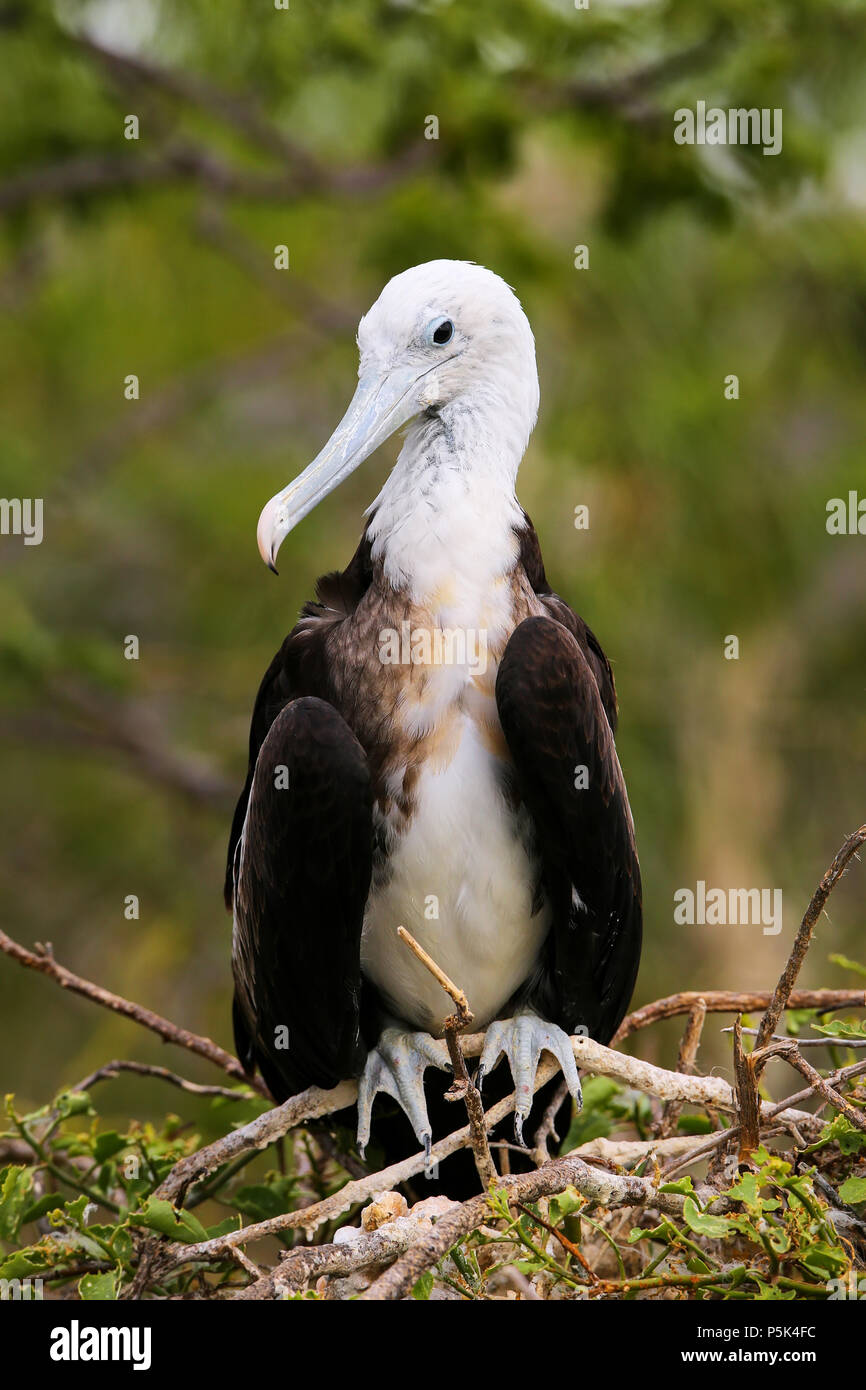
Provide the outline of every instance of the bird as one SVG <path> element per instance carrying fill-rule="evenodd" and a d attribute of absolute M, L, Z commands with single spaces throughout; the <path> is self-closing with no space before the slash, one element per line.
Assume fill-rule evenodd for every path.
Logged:
<path fill-rule="evenodd" d="M 291 530 L 394 433 L 404 434 L 397 462 L 367 513 L 361 541 L 345 569 L 325 574 L 262 678 L 252 714 L 247 777 L 233 816 L 224 893 L 232 915 L 233 1022 L 237 1052 L 248 1074 L 258 1069 L 277 1103 L 307 1088 L 358 1079 L 357 1146 L 363 1156 L 383 1105 L 399 1116 L 410 1152 L 430 1151 L 443 1115 L 428 1069 L 449 1070 L 443 1025 L 453 1006 L 438 982 L 396 936 L 402 925 L 467 996 L 484 1040 L 475 1084 L 511 1074 L 516 1092 L 515 1137 L 522 1146 L 541 1052 L 553 1054 L 575 1106 L 582 1096 L 571 1034 L 609 1043 L 629 1006 L 641 955 L 642 897 L 633 818 L 616 749 L 617 701 L 612 668 L 592 630 L 549 585 L 535 528 L 516 497 L 516 478 L 539 410 L 539 385 L 533 331 L 517 296 L 499 275 L 473 262 L 441 259 L 411 267 L 390 279 L 358 326 L 358 386 L 343 418 L 315 460 L 263 506 L 257 527 L 258 550 L 271 571 Z"/>

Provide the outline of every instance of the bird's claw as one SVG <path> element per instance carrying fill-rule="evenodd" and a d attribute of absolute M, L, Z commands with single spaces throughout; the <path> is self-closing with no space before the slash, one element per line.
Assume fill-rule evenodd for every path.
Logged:
<path fill-rule="evenodd" d="M 559 1063 L 569 1091 L 579 1110 L 582 1104 L 582 1092 L 570 1038 L 563 1030 L 532 1013 L 523 1011 L 508 1019 L 495 1021 L 489 1025 L 476 1075 L 476 1086 L 481 1089 L 484 1075 L 494 1067 L 503 1053 L 507 1058 L 515 1085 L 516 1097 L 514 1128 L 517 1141 L 524 1148 L 523 1124 L 531 1109 L 538 1063 L 542 1051 L 549 1051 Z"/>
<path fill-rule="evenodd" d="M 423 1032 L 406 1032 L 392 1026 L 383 1030 L 376 1048 L 369 1053 L 359 1082 L 357 1143 L 362 1156 L 369 1141 L 373 1103 L 379 1091 L 388 1094 L 401 1106 L 425 1152 L 425 1167 L 429 1169 L 431 1160 L 432 1136 L 424 1090 L 424 1072 L 429 1065 L 447 1071 L 451 1068 L 446 1044 Z"/>

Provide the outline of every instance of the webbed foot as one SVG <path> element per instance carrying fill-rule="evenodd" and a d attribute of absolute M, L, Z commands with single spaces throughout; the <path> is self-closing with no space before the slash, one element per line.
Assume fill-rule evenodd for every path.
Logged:
<path fill-rule="evenodd" d="M 481 1088 L 484 1075 L 494 1067 L 502 1053 L 506 1055 L 515 1085 L 517 1102 L 514 1123 L 516 1140 L 524 1147 L 523 1124 L 532 1106 L 537 1067 L 542 1050 L 550 1052 L 559 1063 L 569 1091 L 579 1109 L 582 1104 L 582 1092 L 570 1038 L 563 1030 L 528 1011 L 521 1011 L 509 1019 L 495 1021 L 488 1026 L 483 1049 L 476 1075 L 476 1085 Z"/>
<path fill-rule="evenodd" d="M 358 1122 L 357 1141 L 362 1156 L 369 1141 L 373 1102 L 378 1092 L 385 1092 L 398 1102 L 409 1120 L 418 1141 L 425 1149 L 429 1165 L 432 1136 L 424 1090 L 424 1071 L 431 1065 L 448 1072 L 451 1067 L 446 1043 L 423 1032 L 408 1032 L 396 1027 L 388 1027 L 383 1030 L 376 1048 L 369 1053 L 359 1082 L 358 1093 Z"/>

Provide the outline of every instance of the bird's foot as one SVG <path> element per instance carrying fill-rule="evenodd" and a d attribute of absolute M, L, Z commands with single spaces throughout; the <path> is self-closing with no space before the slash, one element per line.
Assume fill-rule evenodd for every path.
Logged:
<path fill-rule="evenodd" d="M 484 1075 L 494 1067 L 502 1053 L 506 1055 L 515 1085 L 516 1099 L 514 1125 L 517 1141 L 524 1146 L 523 1124 L 531 1108 L 535 1087 L 535 1075 L 542 1050 L 550 1052 L 559 1063 L 569 1091 L 579 1110 L 582 1104 L 582 1092 L 570 1038 L 561 1028 L 545 1021 L 530 1011 L 521 1011 L 509 1019 L 493 1021 L 486 1030 L 485 1040 L 475 1079 L 480 1091 Z"/>
<path fill-rule="evenodd" d="M 424 1147 L 429 1167 L 432 1136 L 424 1090 L 424 1072 L 429 1065 L 445 1071 L 451 1070 L 447 1045 L 424 1032 L 407 1032 L 395 1027 L 388 1027 L 383 1030 L 376 1048 L 369 1053 L 358 1086 L 358 1120 L 357 1141 L 362 1157 L 370 1137 L 372 1108 L 375 1097 L 379 1092 L 385 1092 L 398 1102 L 409 1120 L 419 1142 Z"/>

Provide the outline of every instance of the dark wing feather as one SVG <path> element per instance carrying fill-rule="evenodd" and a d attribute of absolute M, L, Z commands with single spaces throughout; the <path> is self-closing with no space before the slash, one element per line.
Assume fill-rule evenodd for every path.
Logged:
<path fill-rule="evenodd" d="M 363 1060 L 360 1038 L 360 937 L 372 868 L 372 799 L 366 755 L 342 717 L 326 701 L 305 697 L 289 702 L 273 722 L 257 759 L 235 872 L 233 959 L 238 1050 L 246 1064 L 257 1062 L 275 1098 L 282 1099 L 312 1084 L 327 1088 L 356 1073 Z"/>
<path fill-rule="evenodd" d="M 318 602 L 309 602 L 304 606 L 300 621 L 285 640 L 266 671 L 258 690 L 250 726 L 247 776 L 235 810 L 229 840 L 224 888 L 225 904 L 230 911 L 232 904 L 234 858 L 244 821 L 253 774 L 260 749 L 275 718 L 290 700 L 307 695 L 330 701 L 332 696 L 328 674 L 324 641 L 329 621 L 338 621 L 352 611 L 368 588 L 371 579 L 370 544 L 365 534 L 345 571 L 335 571 L 320 578 L 317 584 Z"/>
<path fill-rule="evenodd" d="M 593 672 L 611 729 L 616 732 L 618 717 L 618 709 L 612 668 L 596 636 L 584 621 L 551 588 L 546 577 L 539 541 L 529 516 L 524 512 L 525 526 L 519 534 L 521 562 L 536 594 L 540 597 L 551 617 L 568 629 L 579 643 Z"/>
<path fill-rule="evenodd" d="M 299 622 L 275 656 L 260 684 L 251 720 L 247 776 L 234 815 L 229 841 L 224 891 L 227 907 L 235 913 L 233 1022 L 238 1055 L 248 1070 L 258 1064 L 275 1097 L 281 1097 L 312 1083 L 329 1086 L 351 1073 L 357 1060 L 357 1030 L 360 982 L 359 939 L 369 882 L 372 836 L 368 770 L 363 753 L 349 728 L 331 706 L 325 643 L 328 629 L 354 608 L 370 583 L 370 546 L 365 536 L 346 570 L 325 576 L 317 586 L 319 602 L 306 604 Z M 288 766 L 291 793 L 275 791 L 270 768 L 280 762 Z M 274 1048 L 274 1029 L 282 1023 L 289 1028 L 289 1051 Z M 264 748 L 268 765 L 257 769 Z M 240 850 L 245 825 L 243 872 Z"/>
<path fill-rule="evenodd" d="M 499 668 L 495 689 L 500 719 L 516 769 L 519 790 L 533 820 L 545 896 L 552 909 L 553 922 L 541 971 L 530 983 L 527 997 L 541 1013 L 570 1032 L 583 1025 L 596 1040 L 608 1042 L 628 1007 L 640 959 L 642 928 L 641 882 L 630 807 L 614 744 L 616 701 L 612 670 L 592 632 L 547 585 L 536 536 L 527 518 L 528 531 L 520 537 L 527 574 L 551 616 L 526 619 L 512 635 Z M 585 789 L 576 785 L 581 767 L 587 768 Z"/>

